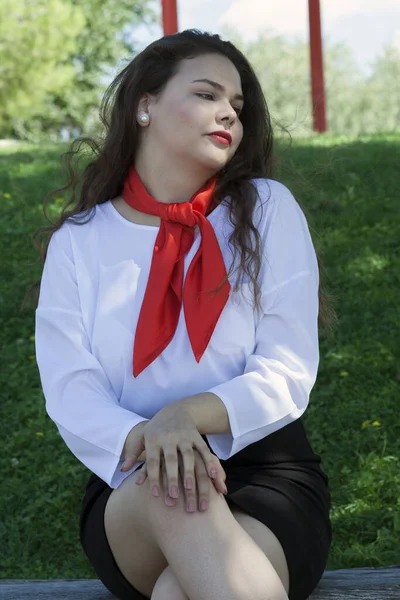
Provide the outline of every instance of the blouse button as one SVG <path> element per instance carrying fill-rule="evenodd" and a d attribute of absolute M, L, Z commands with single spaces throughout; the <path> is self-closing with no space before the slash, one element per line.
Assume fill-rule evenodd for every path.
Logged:
<path fill-rule="evenodd" d="M 154 247 L 154 251 L 157 252 L 159 251 L 159 247 L 157 245 Z"/>

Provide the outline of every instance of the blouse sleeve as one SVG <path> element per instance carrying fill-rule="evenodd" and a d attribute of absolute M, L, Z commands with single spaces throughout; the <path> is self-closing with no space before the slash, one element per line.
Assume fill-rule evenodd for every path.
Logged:
<path fill-rule="evenodd" d="M 121 474 L 120 469 L 123 462 L 120 458 L 126 438 L 130 430 L 141 421 L 148 420 L 120 406 L 111 384 L 102 367 L 91 352 L 90 342 L 82 319 L 78 287 L 69 230 L 66 223 L 53 234 L 49 244 L 41 280 L 39 300 L 35 315 L 35 335 L 36 357 L 48 415 L 55 423 L 61 436 L 69 449 L 86 467 L 106 482 L 110 487 L 115 488 L 142 463 L 138 462 L 130 471 Z"/>
<path fill-rule="evenodd" d="M 260 277 L 262 311 L 256 329 L 256 342 L 253 354 L 248 357 L 243 374 L 206 390 L 217 395 L 225 405 L 229 417 L 231 433 L 206 435 L 210 445 L 220 459 L 226 460 L 247 446 L 271 434 L 302 416 L 308 406 L 310 393 L 316 380 L 319 362 L 318 319 L 319 302 L 318 297 L 319 279 L 317 259 L 305 216 L 299 205 L 286 187 L 275 181 L 275 195 L 268 201 L 272 203 L 266 223 L 259 228 L 262 240 L 263 252 L 262 267 Z"/>

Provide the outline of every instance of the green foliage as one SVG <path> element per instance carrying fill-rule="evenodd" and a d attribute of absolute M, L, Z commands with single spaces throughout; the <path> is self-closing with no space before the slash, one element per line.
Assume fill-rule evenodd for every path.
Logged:
<path fill-rule="evenodd" d="M 0 7 L 0 37 L 2 41 L 0 48 L 0 127 L 6 130 L 11 126 L 7 123 L 17 122 L 22 114 L 24 120 L 34 119 L 35 115 L 47 113 L 46 102 L 49 95 L 54 94 L 63 95 L 74 85 L 75 75 L 75 68 L 70 62 L 70 58 L 76 47 L 76 38 L 85 28 L 85 17 L 81 9 L 61 0 L 36 0 L 30 3 L 19 0 L 2 0 Z"/>
<path fill-rule="evenodd" d="M 276 147 L 281 162 L 276 178 L 288 186 L 306 211 L 316 245 L 320 248 L 328 277 L 328 283 L 335 296 L 339 323 L 335 337 L 321 340 L 319 374 L 304 420 L 312 447 L 322 458 L 322 465 L 329 478 L 332 501 L 333 542 L 328 569 L 386 565 L 398 562 L 398 540 L 400 529 L 400 425 L 398 417 L 400 363 L 398 293 L 400 276 L 398 186 L 398 167 L 400 156 L 400 135 L 357 138 L 322 136 L 297 140 L 289 150 L 281 139 Z M 46 412 L 34 351 L 34 310 L 18 311 L 27 288 L 40 275 L 42 268 L 31 242 L 33 231 L 47 223 L 42 212 L 43 200 L 48 191 L 64 184 L 59 160 L 66 146 L 24 145 L 18 149 L 0 149 L 0 274 L 2 285 L 0 292 L 0 372 L 2 443 L 0 466 L 2 477 L 0 500 L 0 578 L 75 578 L 96 577 L 81 548 L 79 540 L 79 510 L 89 473 L 68 450 Z M 62 203 L 62 198 L 54 200 L 51 211 L 58 212 Z"/>
<path fill-rule="evenodd" d="M 97 135 L 103 132 L 98 113 L 100 99 L 113 78 L 140 49 L 135 40 L 135 27 L 140 24 L 152 24 L 159 18 L 153 7 L 161 5 L 147 0 L 57 0 L 1 0 L 0 5 L 0 124 L 0 138 L 14 138 L 37 143 L 60 141 L 64 136 Z M 356 135 L 399 131 L 400 65 L 400 49 L 394 44 L 387 44 L 374 63 L 371 76 L 363 75 L 346 44 L 334 44 L 328 39 L 324 39 L 325 90 L 328 129 L 331 134 Z M 272 36 L 267 32 L 254 41 L 245 44 L 237 31 L 227 28 L 223 38 L 232 40 L 248 57 L 260 79 L 275 126 L 286 127 L 295 138 L 311 135 L 313 128 L 311 105 L 309 44 L 298 39 L 291 42 L 284 37 Z"/>
<path fill-rule="evenodd" d="M 74 131 L 83 127 L 87 132 L 98 127 L 97 115 L 100 96 L 105 89 L 104 80 L 122 57 L 133 58 L 136 48 L 133 32 L 138 23 L 154 23 L 156 16 L 149 0 L 121 0 L 117 3 L 111 0 L 1 0 L 0 5 L 0 73 L 0 137 L 23 139 L 33 142 L 59 141 L 61 128 Z"/>
<path fill-rule="evenodd" d="M 345 134 L 351 136 L 374 133 L 399 131 L 400 67 L 400 50 L 394 43 L 386 45 L 374 63 L 371 76 L 365 76 L 360 70 L 356 63 L 349 47 L 342 43 L 333 45 L 328 39 L 324 40 L 324 73 L 326 97 L 326 108 L 328 129 L 331 134 Z M 254 41 L 245 43 L 236 31 L 227 28 L 225 36 L 239 46 L 253 66 L 260 80 L 275 125 L 286 127 L 294 137 L 309 135 L 313 128 L 311 99 L 310 56 L 309 44 L 299 39 L 289 43 L 283 36 L 271 37 L 268 33 L 261 35 Z"/>

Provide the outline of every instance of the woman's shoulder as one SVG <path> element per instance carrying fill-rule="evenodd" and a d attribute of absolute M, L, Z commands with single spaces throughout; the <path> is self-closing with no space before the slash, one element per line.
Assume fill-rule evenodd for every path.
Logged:
<path fill-rule="evenodd" d="M 83 244 L 88 238 L 89 230 L 97 227 L 99 216 L 95 206 L 94 208 L 76 213 L 64 220 L 59 228 L 52 232 L 49 242 L 49 248 L 52 247 L 58 250 L 62 250 L 70 256 L 72 256 L 74 248 L 82 242 Z"/>
<path fill-rule="evenodd" d="M 283 202 L 296 202 L 292 193 L 286 185 L 277 180 L 269 178 L 254 178 L 248 181 L 255 187 L 258 197 L 261 204 L 265 204 L 269 201 L 273 201 L 270 203 L 275 203 L 277 200 Z"/>
<path fill-rule="evenodd" d="M 290 190 L 287 186 L 278 180 L 267 178 L 255 178 L 250 180 L 250 182 L 256 190 L 257 194 L 253 217 L 256 226 L 263 231 L 276 219 L 280 217 L 284 220 L 291 221 L 293 217 L 303 220 L 305 216 L 299 204 Z"/>

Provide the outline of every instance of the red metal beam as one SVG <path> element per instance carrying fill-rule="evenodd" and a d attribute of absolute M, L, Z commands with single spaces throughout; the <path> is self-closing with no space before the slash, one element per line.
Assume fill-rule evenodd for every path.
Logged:
<path fill-rule="evenodd" d="M 311 85 L 313 118 L 313 125 L 314 131 L 323 132 L 327 131 L 325 101 L 324 75 L 321 27 L 320 4 L 320 0 L 308 0 L 309 10 L 310 51 L 311 73 Z"/>
<path fill-rule="evenodd" d="M 163 27 L 164 35 L 174 34 L 178 32 L 177 6 L 177 0 L 162 0 L 162 13 Z"/>
<path fill-rule="evenodd" d="M 313 115 L 313 127 L 314 131 L 323 132 L 327 130 L 325 101 L 324 74 L 322 45 L 321 22 L 320 0 L 308 0 L 309 16 L 310 52 L 311 76 L 312 109 Z M 177 0 L 162 0 L 162 15 L 164 36 L 178 32 L 177 4 Z"/>

